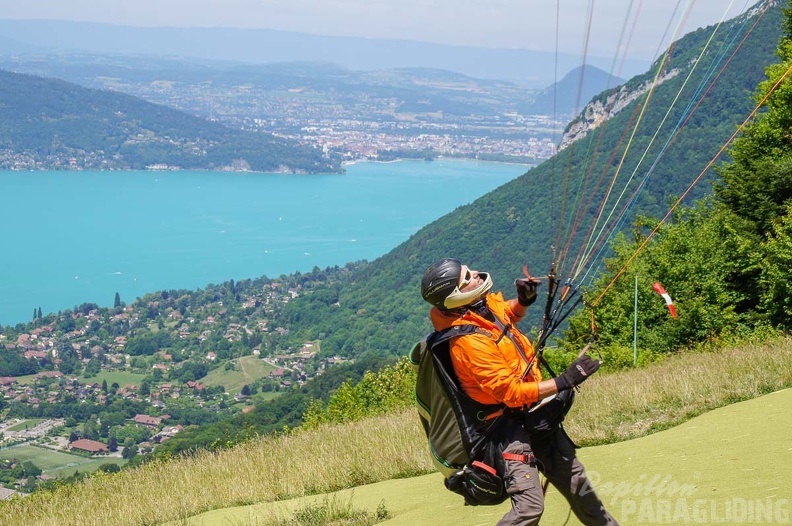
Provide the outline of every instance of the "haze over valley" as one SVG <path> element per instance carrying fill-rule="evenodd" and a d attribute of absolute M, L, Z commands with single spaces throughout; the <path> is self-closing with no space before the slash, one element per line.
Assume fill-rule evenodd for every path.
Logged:
<path fill-rule="evenodd" d="M 207 119 L 237 130 L 261 132 L 320 150 L 333 171 L 332 162 L 445 156 L 535 164 L 552 156 L 564 126 L 594 95 L 624 82 L 616 75 L 592 66 L 573 66 L 555 81 L 549 75 L 539 90 L 511 80 L 478 78 L 449 70 L 455 65 L 436 60 L 437 67 L 404 67 L 386 70 L 387 59 L 370 70 L 352 69 L 334 62 L 276 62 L 258 65 L 176 56 L 180 40 L 172 38 L 162 45 L 162 55 L 107 54 L 98 43 L 86 44 L 87 35 L 75 34 L 73 23 L 0 20 L 0 69 L 64 80 L 90 88 L 121 92 Z M 107 42 L 145 42 L 151 32 L 135 27 L 89 26 Z M 65 33 L 93 51 L 69 50 L 69 38 L 63 38 L 57 49 L 51 35 Z M 9 168 L 52 168 L 44 160 L 4 163 Z M 79 152 L 71 152 L 78 169 L 102 166 L 81 161 Z M 229 161 L 215 165 L 237 170 L 256 163 L 246 159 L 236 167 Z M 321 42 L 310 49 L 331 49 L 330 38 L 313 37 Z M 163 161 L 146 164 L 189 169 L 183 163 Z M 340 49 L 332 56 L 340 62 L 355 53 Z M 306 170 L 304 163 L 294 163 L 297 170 Z M 403 53 L 407 65 L 413 55 Z M 378 56 L 400 56 L 398 51 Z M 416 50 L 428 46 L 415 42 Z M 291 49 L 284 45 L 265 48 Z M 305 55 L 318 60 L 321 55 Z M 116 150 L 109 144 L 105 151 Z"/>

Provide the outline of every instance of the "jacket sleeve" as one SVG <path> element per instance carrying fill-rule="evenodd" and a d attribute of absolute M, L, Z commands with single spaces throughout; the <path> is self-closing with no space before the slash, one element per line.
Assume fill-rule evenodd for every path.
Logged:
<path fill-rule="evenodd" d="M 453 365 L 464 391 L 472 398 L 481 403 L 503 403 L 510 407 L 519 407 L 532 404 L 538 400 L 538 382 L 528 379 L 524 381 L 520 378 L 521 372 L 520 367 L 526 367 L 521 360 L 511 363 L 493 341 L 484 335 L 475 334 L 455 339 L 451 345 L 451 356 Z"/>
<path fill-rule="evenodd" d="M 508 318 L 511 323 L 516 325 L 522 318 L 517 316 L 513 311 L 509 302 L 505 300 L 503 300 L 504 313 Z"/>

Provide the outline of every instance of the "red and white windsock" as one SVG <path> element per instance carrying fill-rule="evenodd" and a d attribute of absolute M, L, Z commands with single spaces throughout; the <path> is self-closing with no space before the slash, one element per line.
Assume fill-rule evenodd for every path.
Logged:
<path fill-rule="evenodd" d="M 659 294 L 663 297 L 673 318 L 677 318 L 677 314 L 671 298 L 670 296 L 659 282 L 653 283 L 653 289 Z"/>

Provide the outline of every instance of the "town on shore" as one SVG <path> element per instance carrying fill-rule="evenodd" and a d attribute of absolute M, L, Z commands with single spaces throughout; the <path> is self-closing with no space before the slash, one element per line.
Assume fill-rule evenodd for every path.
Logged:
<path fill-rule="evenodd" d="M 166 291 L 147 295 L 125 306 L 116 295 L 116 306 L 107 309 L 87 303 L 57 314 L 42 316 L 39 311 L 31 323 L 0 328 L 0 486 L 8 491 L 29 493 L 54 481 L 68 479 L 75 471 L 114 470 L 125 463 L 142 461 L 159 445 L 189 427 L 209 423 L 250 411 L 324 373 L 328 367 L 346 361 L 336 356 L 321 356 L 320 342 L 291 339 L 288 331 L 277 323 L 278 312 L 301 293 L 305 285 L 261 279 L 212 286 L 196 291 Z"/>

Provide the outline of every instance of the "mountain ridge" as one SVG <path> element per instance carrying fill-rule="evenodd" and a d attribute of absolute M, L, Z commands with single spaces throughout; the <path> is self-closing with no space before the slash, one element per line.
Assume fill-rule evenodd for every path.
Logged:
<path fill-rule="evenodd" d="M 338 155 L 347 160 L 409 158 L 442 155 L 533 164 L 553 153 L 552 131 L 562 129 L 577 107 L 576 100 L 588 100 L 601 91 L 604 85 L 580 84 L 571 76 L 557 94 L 565 99 L 546 115 L 530 113 L 525 104 L 533 99 L 536 91 L 508 81 L 479 79 L 448 70 L 412 67 L 360 72 L 330 62 L 287 62 L 267 64 L 226 64 L 134 56 L 65 54 L 57 55 L 30 55 L 0 56 L 0 68 L 40 76 L 60 78 L 87 87 L 124 93 L 237 128 L 267 132 L 319 148 L 331 156 Z M 605 73 L 591 67 L 589 71 L 604 79 Z M 424 138 L 416 143 L 414 137 L 420 134 Z"/>
<path fill-rule="evenodd" d="M 9 72 L 0 70 L 0 167 L 7 169 L 56 168 L 63 169 L 144 169 L 154 166 L 170 169 L 205 169 L 243 171 L 326 172 L 341 171 L 340 164 L 324 158 L 317 150 L 266 134 L 236 130 L 174 109 L 144 101 L 130 95 L 87 88 L 61 80 Z"/>
<path fill-rule="evenodd" d="M 509 80 L 535 86 L 545 86 L 555 81 L 555 71 L 568 72 L 582 63 L 582 57 L 576 55 L 516 49 L 496 49 L 436 44 L 406 40 L 325 36 L 294 32 L 265 29 L 135 27 L 87 22 L 62 21 L 41 19 L 31 20 L 0 19 L 0 34 L 17 40 L 61 50 L 89 50 L 95 52 L 158 54 L 256 63 L 313 60 L 336 62 L 352 69 L 368 70 L 401 67 L 440 67 L 479 78 Z M 649 61 L 627 59 L 624 71 L 636 73 L 645 68 Z M 604 69 L 609 68 L 612 58 L 588 56 L 586 62 Z"/>
<path fill-rule="evenodd" d="M 552 114 L 560 108 L 571 108 L 576 115 L 588 99 L 587 93 L 599 93 L 623 84 L 627 81 L 611 74 L 606 71 L 595 66 L 585 65 L 576 68 L 567 73 L 563 78 L 537 93 L 536 100 L 525 110 L 536 113 Z"/>

